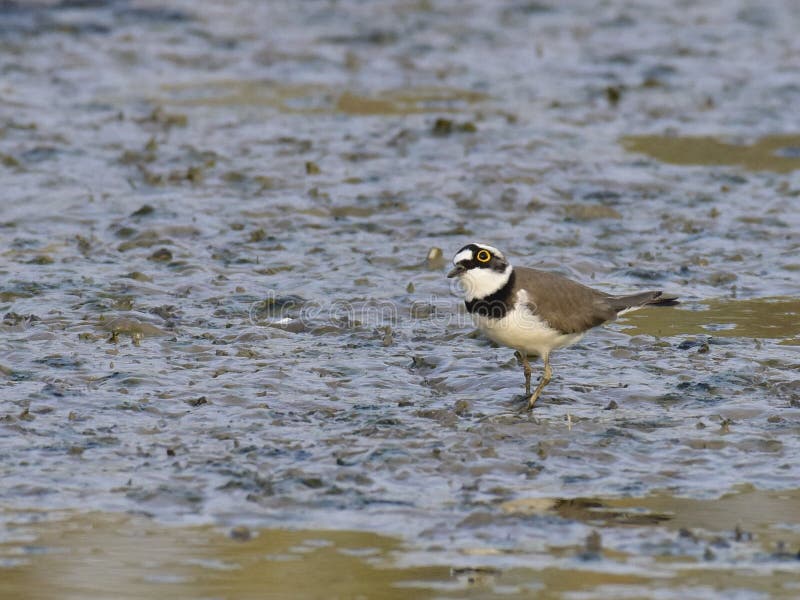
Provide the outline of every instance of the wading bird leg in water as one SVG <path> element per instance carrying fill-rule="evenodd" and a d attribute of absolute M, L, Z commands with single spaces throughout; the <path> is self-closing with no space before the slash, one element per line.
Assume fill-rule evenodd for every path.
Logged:
<path fill-rule="evenodd" d="M 526 354 L 522 355 L 523 361 L 523 367 L 525 378 L 525 392 L 526 396 L 530 396 L 531 371 L 531 367 L 528 358 Z"/>
<path fill-rule="evenodd" d="M 542 356 L 544 364 L 544 372 L 538 385 L 532 396 L 530 398 L 526 410 L 530 411 L 534 408 L 534 404 L 541 394 L 544 388 L 551 380 L 552 374 L 552 370 L 550 366 L 549 353 L 546 353 Z"/>
<path fill-rule="evenodd" d="M 515 352 L 515 356 L 519 362 L 523 367 L 525 379 L 525 395 L 530 397 L 531 393 L 530 389 L 531 373 L 532 373 L 530 364 L 528 359 L 527 354 L 517 350 Z"/>

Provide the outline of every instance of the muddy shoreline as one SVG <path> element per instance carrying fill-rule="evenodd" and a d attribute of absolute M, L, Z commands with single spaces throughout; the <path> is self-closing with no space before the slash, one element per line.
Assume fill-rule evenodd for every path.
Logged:
<path fill-rule="evenodd" d="M 314 540 L 320 531 L 355 531 L 392 540 L 390 558 L 399 570 L 433 564 L 456 568 L 451 574 L 409 574 L 453 594 L 550 588 L 554 597 L 602 597 L 622 588 L 646 595 L 669 579 L 674 598 L 726 591 L 744 598 L 793 594 L 800 518 L 785 502 L 797 494 L 800 417 L 798 286 L 800 214 L 798 43 L 800 13 L 790 1 L 755 7 L 727 0 L 674 9 L 659 3 L 380 2 L 292 3 L 134 2 L 121 1 L 8 3 L 0 10 L 0 184 L 0 496 L 4 577 L 38 578 L 46 558 L 7 533 L 31 522 L 30 538 L 57 550 L 59 531 L 92 527 L 91 518 L 148 530 L 169 523 L 181 548 L 202 525 L 223 539 L 237 526 L 266 533 L 291 528 Z M 613 293 L 660 288 L 682 296 L 681 307 L 634 313 L 553 356 L 554 379 L 532 416 L 510 415 L 521 404 L 521 375 L 511 353 L 478 338 L 444 272 L 451 253 L 474 239 L 502 248 L 514 263 L 550 269 Z M 589 571 L 599 534 L 601 570 L 621 580 L 593 580 L 580 590 L 550 587 L 560 574 Z M 457 569 L 489 569 L 486 587 L 471 588 Z M 743 564 L 755 574 L 751 580 L 731 575 Z"/>

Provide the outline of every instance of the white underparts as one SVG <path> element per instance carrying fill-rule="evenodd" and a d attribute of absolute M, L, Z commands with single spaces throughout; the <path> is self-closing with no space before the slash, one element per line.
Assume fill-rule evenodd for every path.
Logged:
<path fill-rule="evenodd" d="M 510 347 L 530 355 L 546 356 L 553 350 L 565 347 L 576 343 L 583 337 L 583 333 L 565 334 L 551 327 L 539 317 L 531 312 L 527 307 L 528 297 L 524 290 L 519 290 L 513 307 L 502 319 L 495 319 L 473 314 L 473 321 L 480 331 L 490 339 L 499 344 Z"/>

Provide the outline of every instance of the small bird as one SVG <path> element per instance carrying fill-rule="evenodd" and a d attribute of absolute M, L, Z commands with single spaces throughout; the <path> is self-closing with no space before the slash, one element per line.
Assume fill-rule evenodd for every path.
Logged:
<path fill-rule="evenodd" d="M 458 277 L 464 291 L 466 307 L 478 329 L 494 342 L 515 349 L 524 369 L 526 396 L 529 396 L 527 411 L 531 410 L 552 376 L 550 352 L 577 343 L 589 329 L 614 320 L 618 315 L 647 306 L 672 306 L 678 304 L 677 296 L 665 294 L 661 291 L 650 291 L 621 296 L 616 296 L 588 287 L 557 274 L 531 268 L 512 266 L 498 249 L 485 244 L 471 243 L 460 249 L 453 259 L 454 268 L 447 274 L 448 278 Z M 532 355 L 542 357 L 545 371 L 532 395 L 530 390 L 531 368 L 528 358 Z"/>

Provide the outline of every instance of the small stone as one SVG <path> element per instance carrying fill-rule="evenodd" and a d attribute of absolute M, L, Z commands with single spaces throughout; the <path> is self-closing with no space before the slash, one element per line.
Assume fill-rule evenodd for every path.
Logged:
<path fill-rule="evenodd" d="M 36 257 L 26 262 L 28 264 L 43 265 L 49 265 L 54 263 L 54 259 L 48 255 L 40 255 Z"/>
<path fill-rule="evenodd" d="M 599 532 L 594 530 L 587 536 L 585 544 L 586 546 L 586 552 L 594 554 L 598 554 L 602 552 L 602 538 Z"/>
<path fill-rule="evenodd" d="M 455 402 L 454 407 L 454 411 L 456 415 L 460 416 L 464 416 L 471 412 L 471 405 L 469 401 L 461 399 Z"/>
<path fill-rule="evenodd" d="M 144 282 L 152 282 L 152 278 L 138 271 L 133 271 L 124 276 L 137 281 Z"/>
<path fill-rule="evenodd" d="M 12 168 L 16 168 L 21 166 L 20 161 L 14 157 L 8 154 L 0 153 L 0 164 L 7 167 Z"/>
<path fill-rule="evenodd" d="M 251 232 L 249 237 L 249 241 L 254 243 L 262 241 L 267 237 L 265 230 L 262 228 L 260 228 Z"/>
<path fill-rule="evenodd" d="M 430 269 L 435 270 L 441 269 L 444 266 L 445 262 L 442 249 L 437 247 L 431 247 L 428 252 L 426 258 L 427 267 Z"/>
<path fill-rule="evenodd" d="M 149 260 L 156 262 L 164 262 L 171 261 L 173 257 L 171 251 L 165 248 L 160 248 L 150 255 Z"/>
<path fill-rule="evenodd" d="M 622 94 L 622 86 L 608 86 L 605 91 L 607 100 L 611 106 L 616 106 L 619 102 L 621 98 Z"/>
<path fill-rule="evenodd" d="M 431 133 L 436 136 L 447 136 L 453 133 L 475 133 L 477 130 L 477 126 L 472 122 L 457 123 L 449 119 L 443 118 L 437 118 L 434 123 L 431 129 Z"/>
<path fill-rule="evenodd" d="M 252 537 L 252 532 L 248 527 L 244 526 L 236 526 L 230 530 L 229 535 L 231 538 L 237 541 L 249 541 Z"/>
<path fill-rule="evenodd" d="M 79 251 L 84 254 L 88 254 L 91 249 L 91 244 L 90 240 L 80 235 L 76 235 L 75 238 Z"/>
<path fill-rule="evenodd" d="M 131 217 L 141 217 L 150 215 L 156 211 L 150 204 L 145 204 L 131 214 Z"/>
<path fill-rule="evenodd" d="M 453 130 L 453 121 L 449 119 L 441 118 L 437 118 L 435 121 L 431 131 L 434 135 L 441 136 L 445 136 L 451 134 Z"/>
<path fill-rule="evenodd" d="M 204 405 L 209 403 L 205 395 L 197 398 L 191 399 L 185 401 L 189 406 L 196 407 Z"/>
<path fill-rule="evenodd" d="M 604 408 L 604 410 L 615 410 L 619 407 L 615 400 L 611 400 Z"/>

